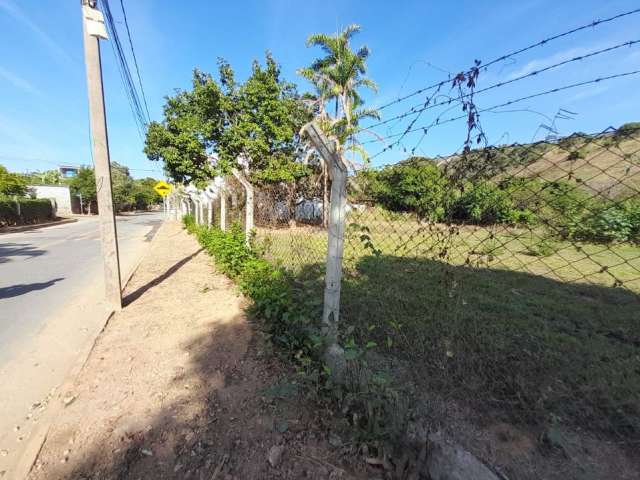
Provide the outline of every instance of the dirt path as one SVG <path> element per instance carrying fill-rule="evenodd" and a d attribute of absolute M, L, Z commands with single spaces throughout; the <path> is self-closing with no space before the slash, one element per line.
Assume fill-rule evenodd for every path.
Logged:
<path fill-rule="evenodd" d="M 29 477 L 33 480 L 78 479 L 242 479 L 353 478 L 338 464 L 341 455 L 316 428 L 319 415 L 302 400 L 284 368 L 265 354 L 260 337 L 248 323 L 243 311 L 245 301 L 227 278 L 214 272 L 208 257 L 194 240 L 175 223 L 167 223 L 160 229 L 148 255 L 129 284 L 126 308 L 111 320 L 73 386 L 59 397 L 65 406 L 51 427 L 46 441 Z"/>

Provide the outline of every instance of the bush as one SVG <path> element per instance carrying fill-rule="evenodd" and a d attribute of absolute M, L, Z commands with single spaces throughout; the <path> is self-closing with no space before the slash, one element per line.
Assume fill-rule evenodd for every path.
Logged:
<path fill-rule="evenodd" d="M 455 202 L 452 212 L 452 218 L 463 221 L 470 221 L 477 224 L 508 223 L 508 224 L 527 223 L 531 220 L 531 211 L 517 209 L 510 197 L 509 191 L 491 182 L 483 181 L 477 183 L 465 185 L 465 189 Z"/>
<path fill-rule="evenodd" d="M 373 175 L 369 174 L 368 185 L 375 200 L 388 209 L 394 211 L 406 211 L 415 212 L 420 216 L 432 221 L 442 221 L 446 216 L 452 200 L 452 188 L 448 179 L 440 168 L 431 161 L 423 160 L 419 161 L 410 161 L 406 163 L 386 167 Z"/>
<path fill-rule="evenodd" d="M 581 159 L 585 159 L 586 155 L 581 149 L 577 149 L 570 152 L 568 156 L 568 160 L 575 161 Z"/>
<path fill-rule="evenodd" d="M 320 355 L 324 349 L 319 322 L 312 319 L 320 318 L 319 312 L 314 312 L 303 286 L 298 285 L 290 274 L 282 268 L 276 267 L 259 257 L 258 250 L 254 245 L 247 246 L 241 226 L 235 223 L 227 232 L 215 227 L 197 226 L 192 216 L 184 216 L 183 221 L 188 231 L 197 236 L 199 242 L 215 260 L 217 269 L 234 279 L 244 294 L 252 300 L 251 314 L 260 320 L 271 341 L 288 355 L 298 367 L 300 378 L 310 388 L 308 392 L 323 395 L 317 399 L 338 403 L 340 407 L 331 406 L 332 411 L 343 412 L 353 423 L 357 434 L 365 438 L 378 438 L 396 435 L 397 431 L 390 427 L 393 419 L 400 418 L 404 413 L 393 400 L 397 397 L 396 392 L 377 376 L 368 373 L 366 382 L 363 372 L 369 370 L 362 358 L 367 348 L 374 348 L 371 344 L 362 349 L 352 341 L 345 344 L 345 357 L 350 361 L 344 385 L 332 383 L 328 367 L 324 365 Z M 356 383 L 349 380 L 353 371 L 361 372 Z"/>
<path fill-rule="evenodd" d="M 638 232 L 640 228 L 640 202 L 630 200 L 622 203 L 606 202 L 594 203 L 590 210 L 584 214 L 580 221 L 576 225 L 573 234 L 574 239 L 601 243 L 638 241 Z"/>
<path fill-rule="evenodd" d="M 0 200 L 0 226 L 37 223 L 53 219 L 54 215 L 52 203 L 47 199 L 33 199 L 21 198 L 17 200 Z M 17 203 L 19 203 L 19 208 L 20 214 L 18 214 L 18 207 Z"/>

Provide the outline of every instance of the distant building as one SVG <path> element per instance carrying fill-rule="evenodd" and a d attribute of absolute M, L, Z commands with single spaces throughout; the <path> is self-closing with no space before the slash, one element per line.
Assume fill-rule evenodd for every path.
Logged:
<path fill-rule="evenodd" d="M 59 167 L 59 171 L 62 177 L 65 178 L 72 178 L 78 175 L 80 168 L 80 167 L 69 165 L 60 165 Z"/>

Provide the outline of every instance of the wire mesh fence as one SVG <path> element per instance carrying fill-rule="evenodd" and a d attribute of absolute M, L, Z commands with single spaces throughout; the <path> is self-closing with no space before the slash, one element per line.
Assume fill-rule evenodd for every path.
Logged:
<path fill-rule="evenodd" d="M 257 188 L 255 202 L 256 237 L 263 249 L 265 257 L 295 273 L 312 268 L 323 271 L 327 248 L 327 233 L 323 225 L 326 214 L 323 208 L 323 180 L 320 175 L 311 175 L 294 185 L 284 183 Z"/>
<path fill-rule="evenodd" d="M 625 439 L 640 437 L 638 358 L 640 271 L 640 126 L 622 130 L 610 129 L 595 135 L 579 135 L 528 145 L 494 146 L 436 160 L 417 157 L 376 170 L 357 172 L 351 179 L 341 307 L 343 324 L 362 342 L 374 340 L 384 351 L 410 363 L 414 381 L 429 391 L 458 398 L 512 420 L 543 424 L 558 419 L 593 432 Z"/>
<path fill-rule="evenodd" d="M 348 179 L 339 340 L 343 343 L 375 345 L 379 353 L 402 362 L 411 381 L 420 390 L 473 405 L 477 411 L 535 425 L 559 422 L 604 437 L 636 442 L 640 437 L 640 380 L 638 372 L 640 268 L 640 124 L 593 134 L 578 134 L 534 143 L 489 146 L 435 159 L 415 156 L 389 166 L 353 170 Z M 299 180 L 254 187 L 254 245 L 264 258 L 290 272 L 310 299 L 321 305 L 328 246 L 326 197 L 331 181 L 318 170 Z M 239 180 L 229 175 L 213 204 L 213 219 L 221 218 L 221 197 L 225 196 L 227 225 L 246 225 L 246 194 Z"/>

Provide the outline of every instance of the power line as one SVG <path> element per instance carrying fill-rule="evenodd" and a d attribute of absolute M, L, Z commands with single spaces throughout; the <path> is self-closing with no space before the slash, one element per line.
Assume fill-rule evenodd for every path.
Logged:
<path fill-rule="evenodd" d="M 135 84 L 132 78 L 127 59 L 118 34 L 108 0 L 101 0 L 102 5 L 107 27 L 112 39 L 111 45 L 114 52 L 124 89 L 130 105 L 131 110 L 138 128 L 141 140 L 146 129 L 147 120 L 141 104 Z"/>
<path fill-rule="evenodd" d="M 129 42 L 132 56 L 137 75 L 138 81 L 144 104 L 148 120 L 150 120 L 150 116 L 143 86 L 140 72 L 132 41 L 132 38 L 125 9 L 124 5 L 123 0 L 120 0 L 121 8 Z"/>
<path fill-rule="evenodd" d="M 571 58 L 537 70 L 527 73 L 506 81 L 496 83 L 489 86 L 461 96 L 454 100 L 459 100 L 510 84 L 528 78 L 533 77 L 547 71 L 575 62 L 613 51 L 625 47 L 630 47 L 640 43 L 640 40 L 633 40 Z M 450 104 L 454 99 L 449 99 L 441 102 L 431 103 L 428 100 L 421 108 L 420 105 L 414 105 L 409 111 L 371 125 L 366 128 L 372 129 L 409 116 L 421 112 L 444 105 Z"/>
<path fill-rule="evenodd" d="M 589 23 L 547 38 L 546 38 L 522 48 L 515 50 L 492 60 L 480 67 L 486 70 L 489 66 L 513 57 L 530 50 L 545 45 L 550 42 L 578 32 L 586 29 L 591 28 L 620 19 L 621 18 L 635 14 L 640 13 L 640 8 L 624 12 L 608 18 L 600 20 L 595 20 Z M 404 96 L 400 97 L 377 108 L 378 110 L 382 110 L 396 104 L 432 89 L 442 86 L 452 79 L 447 79 L 422 88 Z"/>
<path fill-rule="evenodd" d="M 615 74 L 594 79 L 571 84 L 520 97 L 503 103 L 486 108 L 478 110 L 478 113 L 485 112 L 504 107 L 527 100 L 579 87 L 598 83 L 604 81 L 636 75 L 640 74 L 640 70 L 631 71 Z M 438 126 L 468 117 L 467 112 L 465 114 L 440 121 L 440 116 L 429 125 L 417 127 L 407 131 L 387 136 L 387 138 L 399 137 L 413 132 L 422 131 L 425 135 L 429 129 Z M 392 143 L 387 145 L 381 150 L 368 159 L 372 160 L 386 151 L 392 150 L 394 146 L 398 144 L 400 140 L 397 140 Z M 375 142 L 375 139 L 362 144 Z"/>

